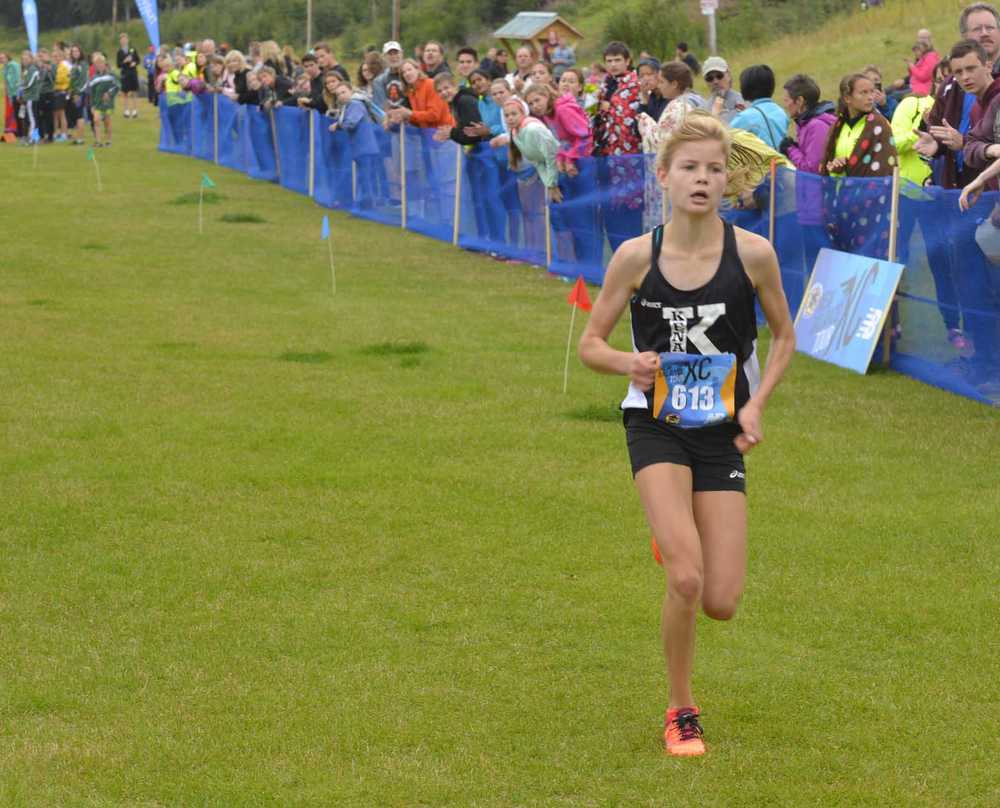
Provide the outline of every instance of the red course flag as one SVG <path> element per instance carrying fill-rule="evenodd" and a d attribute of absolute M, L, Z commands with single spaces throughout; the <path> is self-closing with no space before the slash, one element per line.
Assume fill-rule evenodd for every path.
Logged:
<path fill-rule="evenodd" d="M 567 298 L 568 303 L 588 312 L 593 308 L 584 282 L 582 276 L 578 276 L 576 283 Z"/>

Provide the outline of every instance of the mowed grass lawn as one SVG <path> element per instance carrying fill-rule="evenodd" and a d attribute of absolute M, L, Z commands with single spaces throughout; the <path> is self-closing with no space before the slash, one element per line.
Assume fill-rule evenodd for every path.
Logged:
<path fill-rule="evenodd" d="M 647 530 L 632 486 L 617 406 L 626 383 L 572 366 L 570 395 L 561 394 L 568 286 L 536 268 L 501 264 L 412 234 L 332 214 L 338 295 L 332 300 L 326 245 L 318 239 L 323 211 L 303 197 L 196 160 L 156 153 L 156 125 L 146 108 L 138 123 L 115 118 L 115 146 L 97 151 L 105 189 L 99 194 L 85 148 L 56 145 L 38 151 L 0 146 L 2 262 L 0 396 L 0 805 L 35 806 L 994 806 L 998 804 L 1000 412 L 886 372 L 861 377 L 797 356 L 766 417 L 766 442 L 749 460 L 750 568 L 743 608 L 734 623 L 700 622 L 696 683 L 710 750 L 701 761 L 666 760 L 659 737 L 666 692 L 657 629 L 663 574 L 650 558 Z M 206 235 L 197 235 L 195 206 L 172 201 L 196 190 L 206 170 L 224 199 L 206 208 Z M 223 214 L 255 214 L 260 223 L 221 223 Z"/>

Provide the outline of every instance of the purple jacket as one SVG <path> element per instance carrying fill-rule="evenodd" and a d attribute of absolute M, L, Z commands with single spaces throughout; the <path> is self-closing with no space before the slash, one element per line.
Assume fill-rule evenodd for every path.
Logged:
<path fill-rule="evenodd" d="M 790 145 L 788 149 L 788 157 L 798 170 L 818 174 L 825 151 L 828 134 L 836 119 L 831 102 L 821 102 L 815 108 L 796 120 L 797 130 L 797 142 Z"/>
<path fill-rule="evenodd" d="M 818 176 L 825 151 L 829 133 L 837 118 L 833 113 L 833 104 L 829 102 L 822 102 L 796 120 L 797 132 L 797 143 L 789 144 L 787 155 L 800 173 L 796 181 L 796 197 L 799 222 L 804 225 L 819 225 L 823 223 L 822 194 L 823 180 Z"/>

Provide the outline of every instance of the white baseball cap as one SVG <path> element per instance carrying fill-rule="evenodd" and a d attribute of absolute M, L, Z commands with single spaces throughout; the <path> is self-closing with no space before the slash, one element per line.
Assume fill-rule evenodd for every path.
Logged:
<path fill-rule="evenodd" d="M 726 61 L 722 57 L 714 56 L 710 56 L 702 65 L 702 72 L 703 78 L 712 72 L 718 72 L 725 73 L 729 71 L 729 67 Z"/>
<path fill-rule="evenodd" d="M 393 50 L 396 50 L 402 52 L 402 47 L 399 42 L 393 41 L 389 41 L 384 44 L 382 49 L 382 53 L 385 54 Z"/>

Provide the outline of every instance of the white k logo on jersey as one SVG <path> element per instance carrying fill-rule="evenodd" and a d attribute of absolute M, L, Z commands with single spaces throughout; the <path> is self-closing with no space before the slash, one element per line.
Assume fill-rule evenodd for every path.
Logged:
<path fill-rule="evenodd" d="M 726 303 L 698 305 L 697 316 L 701 319 L 693 326 L 688 328 L 688 320 L 695 317 L 694 307 L 663 308 L 663 318 L 670 324 L 670 351 L 686 353 L 688 340 L 694 345 L 702 355 L 716 355 L 722 353 L 707 336 L 707 331 L 726 311 Z"/>

